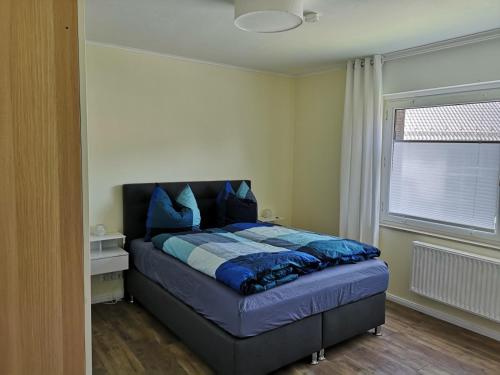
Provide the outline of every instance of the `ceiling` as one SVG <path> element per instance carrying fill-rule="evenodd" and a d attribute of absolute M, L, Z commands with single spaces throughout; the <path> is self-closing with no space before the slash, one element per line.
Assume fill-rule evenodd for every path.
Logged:
<path fill-rule="evenodd" d="M 129 47 L 205 61 L 289 74 L 302 74 L 326 69 L 350 57 L 391 52 L 492 29 L 500 27 L 500 0 L 305 0 L 305 9 L 321 13 L 319 23 L 305 24 L 297 29 L 283 33 L 273 34 L 255 34 L 242 31 L 233 26 L 234 6 L 232 0 L 86 0 L 86 36 L 87 40 Z"/>

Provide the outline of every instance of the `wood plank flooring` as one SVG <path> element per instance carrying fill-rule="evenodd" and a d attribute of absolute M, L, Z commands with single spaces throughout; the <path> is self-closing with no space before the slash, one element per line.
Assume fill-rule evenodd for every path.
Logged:
<path fill-rule="evenodd" d="M 381 338 L 367 333 L 326 350 L 326 360 L 315 366 L 308 365 L 309 358 L 299 361 L 276 372 L 276 375 L 376 374 L 421 374 L 436 375 L 485 374 L 500 375 L 500 343 L 398 305 L 387 302 L 387 321 Z M 93 374 L 177 374 L 181 375 L 196 374 L 213 374 L 211 370 L 159 322 L 139 305 L 120 302 L 114 305 L 101 304 L 92 306 L 93 336 Z"/>

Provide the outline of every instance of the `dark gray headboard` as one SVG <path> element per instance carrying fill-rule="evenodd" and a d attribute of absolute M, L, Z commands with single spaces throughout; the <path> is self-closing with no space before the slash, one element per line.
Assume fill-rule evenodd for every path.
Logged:
<path fill-rule="evenodd" d="M 155 187 L 156 183 L 141 183 L 137 184 L 127 184 L 123 185 L 123 227 L 126 238 L 126 249 L 131 240 L 144 237 L 146 230 L 145 226 L 147 213 L 151 194 Z M 201 228 L 208 228 L 215 227 L 216 218 L 215 201 L 217 195 L 226 181 L 209 181 L 201 182 L 198 181 L 194 182 L 173 182 L 159 183 L 168 193 L 173 200 L 187 184 L 189 184 L 197 200 L 201 213 Z M 242 180 L 230 181 L 234 190 L 237 190 Z M 250 185 L 250 181 L 246 180 L 246 182 Z"/>

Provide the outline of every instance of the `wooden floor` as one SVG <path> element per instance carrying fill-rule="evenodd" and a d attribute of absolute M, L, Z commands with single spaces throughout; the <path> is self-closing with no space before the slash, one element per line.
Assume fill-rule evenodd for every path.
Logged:
<path fill-rule="evenodd" d="M 291 374 L 301 375 L 316 374 L 430 374 L 500 374 L 500 343 L 435 319 L 393 303 L 387 303 L 387 320 L 382 337 L 365 334 L 326 350 L 326 360 L 315 366 L 309 365 L 306 358 L 278 371 L 278 375 Z M 130 374 L 134 373 L 151 374 L 212 374 L 211 370 L 158 321 L 137 304 L 120 303 L 113 305 L 101 304 L 92 306 L 93 336 L 93 374 Z"/>

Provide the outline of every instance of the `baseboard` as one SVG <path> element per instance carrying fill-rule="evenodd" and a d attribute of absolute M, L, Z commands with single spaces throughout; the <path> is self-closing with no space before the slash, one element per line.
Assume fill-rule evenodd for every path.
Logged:
<path fill-rule="evenodd" d="M 460 327 L 479 334 L 490 338 L 500 342 L 500 333 L 477 324 L 459 318 L 452 315 L 414 302 L 391 294 L 387 293 L 387 298 L 388 300 L 420 312 L 438 319 Z"/>

